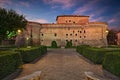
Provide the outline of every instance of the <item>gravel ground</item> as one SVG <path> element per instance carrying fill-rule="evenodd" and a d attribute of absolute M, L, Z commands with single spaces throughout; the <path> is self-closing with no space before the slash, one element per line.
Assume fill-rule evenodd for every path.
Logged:
<path fill-rule="evenodd" d="M 102 77 L 106 80 L 120 80 L 119 78 L 104 70 L 101 65 L 96 65 L 91 62 L 82 56 L 78 54 L 75 50 L 76 49 L 48 49 L 48 53 L 38 61 L 36 63 L 32 64 L 27 64 L 23 65 L 23 70 L 19 76 L 16 78 L 22 77 L 26 75 L 28 75 L 36 71 L 42 71 L 41 78 L 41 80 L 84 80 L 85 78 L 85 76 L 84 72 L 89 71 L 90 71 Z"/>

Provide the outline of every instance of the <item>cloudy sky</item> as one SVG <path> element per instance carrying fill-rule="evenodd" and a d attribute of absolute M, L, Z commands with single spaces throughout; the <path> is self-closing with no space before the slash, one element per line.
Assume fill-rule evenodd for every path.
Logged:
<path fill-rule="evenodd" d="M 70 14 L 85 15 L 90 16 L 90 22 L 97 21 L 107 22 L 109 24 L 109 28 L 119 28 L 120 30 L 120 0 L 0 0 L 0 7 L 4 8 L 11 9 L 15 10 L 17 13 L 22 14 L 25 16 L 28 21 L 34 21 L 44 23 L 51 23 L 55 22 L 56 18 L 56 16 L 61 15 L 65 15 L 67 14 L 72 15 Z"/>

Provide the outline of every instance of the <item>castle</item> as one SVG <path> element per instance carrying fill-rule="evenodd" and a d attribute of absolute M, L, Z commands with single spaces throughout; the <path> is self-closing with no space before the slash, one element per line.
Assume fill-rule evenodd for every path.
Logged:
<path fill-rule="evenodd" d="M 75 15 L 58 15 L 56 19 L 56 23 L 45 23 L 43 24 L 35 22 L 28 22 L 27 27 L 27 31 L 26 38 L 32 38 L 34 46 L 35 45 L 43 45 L 50 46 L 52 41 L 56 41 L 58 46 L 65 46 L 67 41 L 72 41 L 73 46 L 81 45 L 84 44 L 94 46 L 107 46 L 107 40 L 106 35 L 107 37 L 107 32 L 108 24 L 104 22 L 89 22 L 89 16 Z"/>

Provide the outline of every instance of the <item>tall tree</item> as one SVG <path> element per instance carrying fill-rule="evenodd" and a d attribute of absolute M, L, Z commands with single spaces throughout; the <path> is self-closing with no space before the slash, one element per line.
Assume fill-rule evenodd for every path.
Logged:
<path fill-rule="evenodd" d="M 19 28 L 20 29 L 22 30 L 23 28 L 24 30 L 27 23 L 27 21 L 24 16 L 17 13 L 13 10 L 9 10 L 2 8 L 0 8 L 0 39 L 7 39 L 9 35 L 9 39 L 11 34 L 15 34 Z"/>

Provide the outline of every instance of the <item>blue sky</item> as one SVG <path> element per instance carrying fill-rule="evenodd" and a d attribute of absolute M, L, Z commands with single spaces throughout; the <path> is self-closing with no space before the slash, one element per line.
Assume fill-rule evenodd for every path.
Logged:
<path fill-rule="evenodd" d="M 120 29 L 120 0 L 0 0 L 0 7 L 4 8 L 11 9 L 15 10 L 17 13 L 22 14 L 25 16 L 28 21 L 33 21 L 43 23 L 51 23 L 55 22 L 56 18 L 56 16 L 61 15 L 65 15 L 69 14 L 69 15 L 73 14 L 82 15 L 90 16 L 90 22 L 97 21 L 107 22 L 109 24 L 109 28 L 113 28 Z"/>

